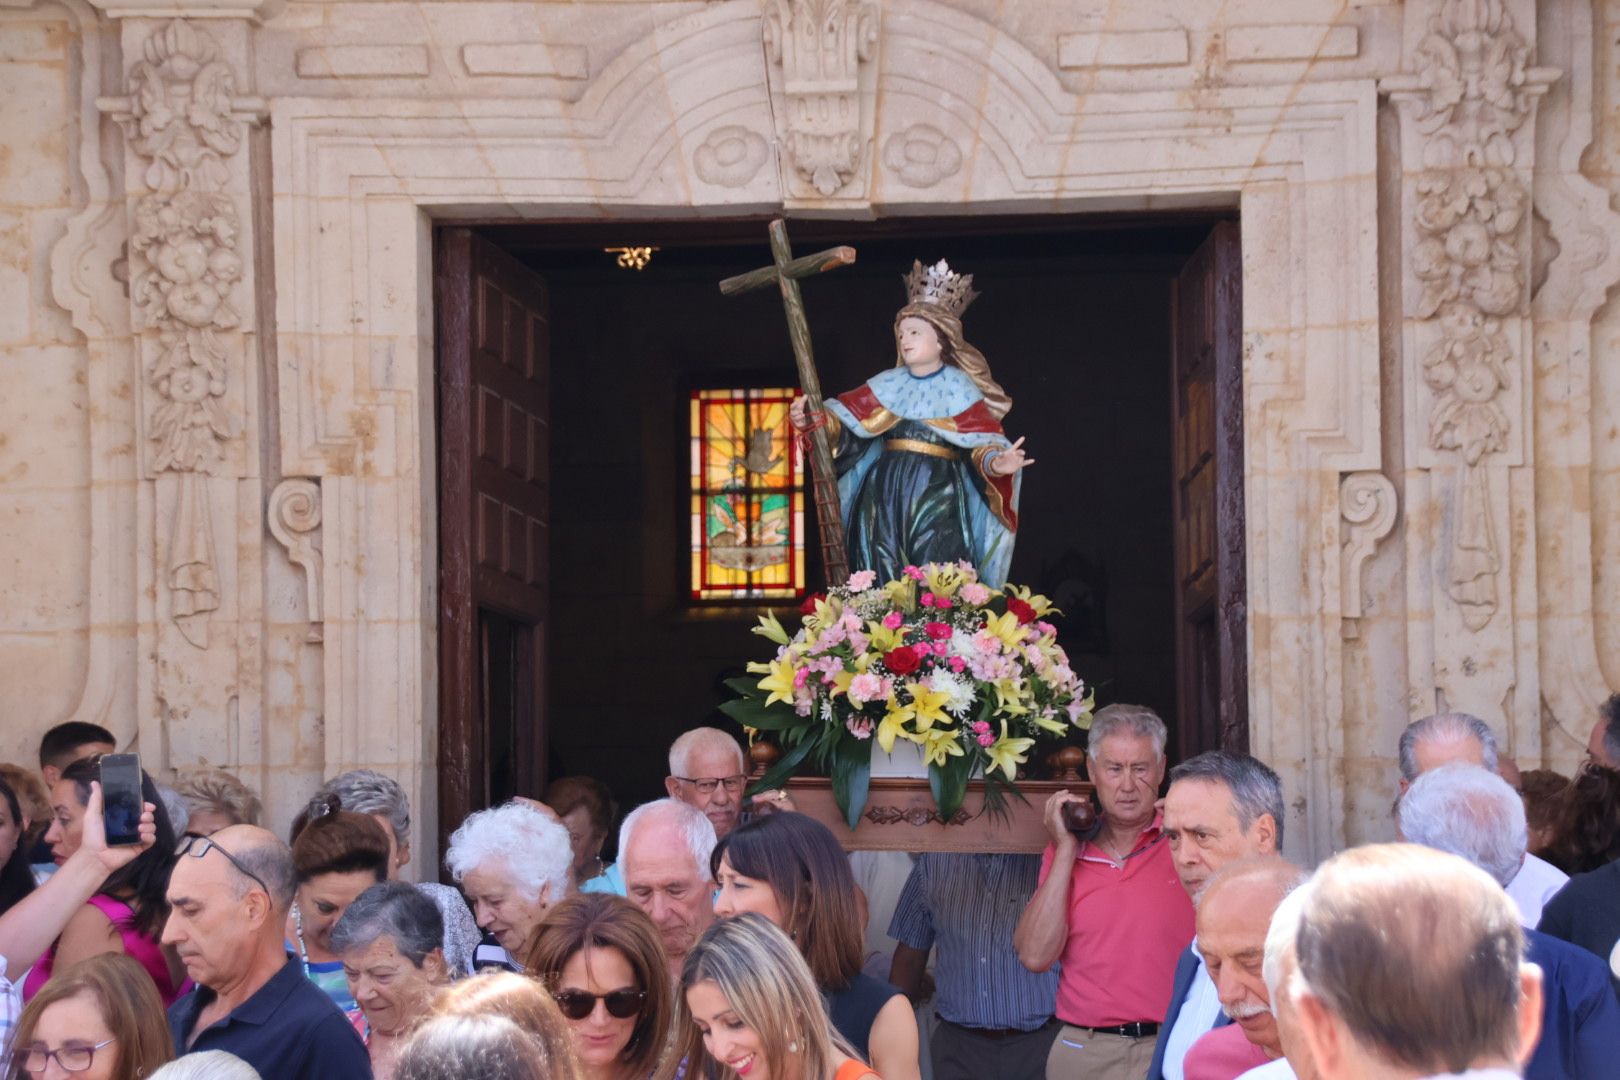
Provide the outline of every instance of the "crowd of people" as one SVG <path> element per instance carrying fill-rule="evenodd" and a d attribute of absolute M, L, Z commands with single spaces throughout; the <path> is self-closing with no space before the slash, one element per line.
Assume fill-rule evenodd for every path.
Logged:
<path fill-rule="evenodd" d="M 98 756 L 117 751 L 109 731 L 75 722 L 46 733 L 37 770 L 0 765 L 0 1038 L 6 1079 L 421 1080 L 948 1080 L 1064 1078 L 1175 1080 L 1617 1076 L 1620 1052 L 1620 694 L 1596 716 L 1586 764 L 1574 778 L 1514 768 L 1485 722 L 1457 712 L 1414 721 L 1398 739 L 1394 843 L 1350 848 L 1309 872 L 1282 856 L 1288 802 L 1276 772 L 1251 756 L 1214 750 L 1167 769 L 1165 724 L 1148 708 L 1118 704 L 1097 711 L 1087 746 L 1098 811 L 1092 828 L 1072 831 L 1065 807 L 1088 796 L 1060 791 L 1045 804 L 1045 854 L 849 853 L 782 790 L 748 794 L 744 754 L 732 735 L 707 727 L 685 733 L 670 747 L 667 795 L 623 815 L 600 779 L 565 776 L 537 794 L 472 814 L 453 831 L 442 864 L 453 884 L 407 883 L 412 809 L 397 782 L 368 769 L 332 777 L 298 811 L 286 841 L 264 827 L 262 801 L 234 775 L 213 768 L 184 772 L 164 786 L 145 775 L 138 843 L 108 844 Z"/>

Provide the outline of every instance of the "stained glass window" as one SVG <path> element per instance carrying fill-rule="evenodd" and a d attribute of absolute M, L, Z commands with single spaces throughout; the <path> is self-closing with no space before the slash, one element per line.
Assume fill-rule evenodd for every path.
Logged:
<path fill-rule="evenodd" d="M 696 600 L 780 599 L 798 597 L 805 587 L 803 462 L 787 416 L 796 389 L 700 389 L 691 394 L 691 595 Z"/>

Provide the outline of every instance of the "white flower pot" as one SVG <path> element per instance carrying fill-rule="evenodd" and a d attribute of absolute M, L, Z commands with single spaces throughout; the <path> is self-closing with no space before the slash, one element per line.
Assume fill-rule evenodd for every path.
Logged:
<path fill-rule="evenodd" d="M 896 739 L 892 753 L 885 753 L 873 738 L 870 775 L 874 777 L 892 777 L 925 778 L 929 775 L 923 757 L 921 745 L 905 739 Z"/>

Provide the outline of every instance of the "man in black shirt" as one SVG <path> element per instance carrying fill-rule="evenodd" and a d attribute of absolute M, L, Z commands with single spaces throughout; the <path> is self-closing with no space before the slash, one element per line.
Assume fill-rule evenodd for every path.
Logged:
<path fill-rule="evenodd" d="M 171 1006 L 168 1018 L 179 1053 L 226 1050 L 254 1066 L 262 1076 L 279 1080 L 367 1080 L 372 1076 L 367 1050 L 339 1007 L 304 975 L 299 962 L 284 950 L 283 933 L 296 882 L 290 850 L 270 832 L 253 826 L 231 826 L 209 837 L 189 839 L 173 870 L 168 891 L 171 912 L 162 941 L 174 948 L 198 988 Z"/>

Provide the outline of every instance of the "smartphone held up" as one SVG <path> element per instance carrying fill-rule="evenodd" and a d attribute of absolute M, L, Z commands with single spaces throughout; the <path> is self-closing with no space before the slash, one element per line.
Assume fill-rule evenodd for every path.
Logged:
<path fill-rule="evenodd" d="M 100 759 L 100 781 L 103 799 L 103 817 L 107 844 L 113 846 L 133 845 L 140 842 L 139 828 L 143 808 L 142 773 L 138 755 L 131 753 L 103 755 Z"/>

